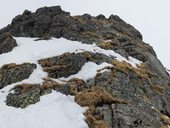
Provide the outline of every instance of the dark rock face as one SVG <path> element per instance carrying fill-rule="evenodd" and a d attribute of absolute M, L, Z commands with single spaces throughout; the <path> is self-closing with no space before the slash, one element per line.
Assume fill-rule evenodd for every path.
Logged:
<path fill-rule="evenodd" d="M 26 89 L 19 86 L 13 88 L 14 92 L 8 95 L 6 103 L 11 106 L 18 107 L 26 107 L 31 104 L 38 102 L 41 95 L 47 94 L 52 92 L 52 89 L 56 90 L 66 95 L 73 95 L 76 97 L 75 101 L 83 106 L 88 106 L 89 110 L 85 114 L 87 118 L 86 121 L 90 128 L 154 128 L 167 127 L 170 123 L 170 77 L 161 63 L 158 59 L 152 47 L 142 41 L 142 35 L 132 26 L 128 24 L 118 17 L 119 16 L 111 15 L 108 19 L 103 15 L 99 15 L 96 17 L 86 14 L 79 16 L 72 16 L 67 12 L 63 11 L 59 6 L 55 6 L 51 7 L 44 7 L 39 9 L 33 13 L 27 10 L 21 15 L 16 16 L 10 25 L 0 30 L 0 33 L 9 32 L 15 36 L 34 37 L 38 37 L 41 39 L 50 39 L 50 37 L 54 37 L 59 38 L 63 37 L 70 40 L 80 41 L 89 44 L 94 43 L 101 48 L 109 50 L 113 50 L 118 53 L 127 58 L 131 56 L 144 62 L 136 68 L 124 62 L 119 62 L 114 59 L 114 57 L 110 57 L 103 54 L 85 51 L 81 53 L 65 53 L 62 55 L 50 58 L 39 60 L 39 64 L 43 67 L 44 71 L 48 72 L 49 76 L 53 78 L 66 77 L 77 73 L 87 61 L 91 61 L 100 64 L 104 62 L 110 63 L 114 67 L 105 67 L 110 71 L 101 72 L 99 71 L 95 77 L 85 81 L 75 78 L 61 85 L 51 80 L 47 80 L 41 85 L 31 85 L 25 86 Z M 12 83 L 20 81 L 28 77 L 36 67 L 36 65 L 32 64 L 15 65 L 15 64 L 3 66 L 0 70 L 0 88 Z"/>
<path fill-rule="evenodd" d="M 82 36 L 88 32 L 89 32 L 89 36 L 94 33 L 99 34 L 104 37 L 108 39 L 109 39 L 114 36 L 115 32 L 121 32 L 125 33 L 131 37 L 141 40 L 142 38 L 141 34 L 131 26 L 127 24 L 117 16 L 113 16 L 113 15 L 108 19 L 105 18 L 100 15 L 96 17 L 93 17 L 87 14 L 80 16 L 71 17 L 69 13 L 62 10 L 61 10 L 60 6 L 55 6 L 51 7 L 45 7 L 38 9 L 35 13 L 31 13 L 31 12 L 27 10 L 21 15 L 16 16 L 12 21 L 11 25 L 10 25 L 0 31 L 8 31 L 14 35 L 17 36 L 22 36 L 41 37 L 47 35 L 55 37 L 64 37 L 69 39 L 78 40 L 75 38 L 79 38 L 80 37 L 76 35 L 81 35 L 84 40 L 86 35 Z M 101 22 L 101 25 L 97 24 Z M 94 37 L 95 39 L 95 34 Z"/>
<path fill-rule="evenodd" d="M 64 54 L 60 56 L 55 57 L 41 60 L 39 62 L 44 69 L 44 71 L 48 72 L 49 76 L 55 78 L 63 77 L 67 77 L 71 75 L 76 74 L 79 70 L 80 72 L 81 67 L 86 63 L 86 59 L 83 55 L 79 54 L 71 53 L 73 54 L 67 53 Z"/>
<path fill-rule="evenodd" d="M 8 33 L 4 33 L 0 35 L 0 54 L 10 52 L 13 48 L 17 46 L 16 40 Z"/>
<path fill-rule="evenodd" d="M 170 111 L 167 109 L 169 105 L 169 97 L 165 96 L 168 91 L 169 91 L 169 87 L 163 79 L 162 79 L 158 76 L 149 72 L 147 73 L 142 74 L 142 69 L 139 70 L 128 67 L 127 67 L 123 63 L 124 68 L 120 66 L 122 62 L 119 62 L 119 64 L 113 64 L 115 67 L 112 68 L 110 72 L 104 72 L 99 74 L 85 85 L 87 88 L 90 87 L 97 86 L 105 88 L 105 89 L 111 93 L 113 97 L 119 98 L 123 99 L 129 103 L 129 105 L 125 104 L 114 104 L 110 105 L 100 104 L 100 106 L 96 106 L 96 110 L 98 114 L 102 119 L 109 127 L 110 128 L 135 128 L 133 127 L 142 128 L 158 128 L 162 126 L 160 115 L 162 114 L 169 115 Z M 155 78 L 160 80 L 156 81 L 154 80 Z M 96 82 L 91 82 L 91 81 L 95 81 Z"/>
<path fill-rule="evenodd" d="M 148 59 L 145 63 L 150 70 L 153 71 L 154 71 L 163 78 L 164 78 L 168 79 L 169 77 L 167 74 L 165 69 L 160 61 L 151 54 L 148 54 Z"/>
<path fill-rule="evenodd" d="M 36 65 L 34 64 L 25 63 L 20 65 L 13 64 L 9 64 L 5 65 L 0 68 L 0 88 L 2 88 L 6 86 L 7 85 L 17 82 L 21 81 L 28 78 L 33 71 L 36 67 Z"/>
<path fill-rule="evenodd" d="M 110 57 L 100 53 L 99 53 L 85 52 L 83 53 L 82 53 L 86 58 L 87 60 L 95 63 L 98 64 L 98 65 L 103 63 L 104 62 L 110 63 L 111 64 L 114 59 L 115 61 L 115 58 L 114 57 Z"/>

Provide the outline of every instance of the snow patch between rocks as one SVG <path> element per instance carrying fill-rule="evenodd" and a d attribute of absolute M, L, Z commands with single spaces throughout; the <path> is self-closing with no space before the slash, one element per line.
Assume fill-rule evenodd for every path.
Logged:
<path fill-rule="evenodd" d="M 77 74 L 69 76 L 68 78 L 60 78 L 60 80 L 69 80 L 73 78 L 77 78 L 82 79 L 85 81 L 96 76 L 97 72 L 97 70 L 103 69 L 103 68 L 108 66 L 112 66 L 112 65 L 107 63 L 103 63 L 99 65 L 95 64 L 97 63 L 91 62 L 87 62 Z"/>

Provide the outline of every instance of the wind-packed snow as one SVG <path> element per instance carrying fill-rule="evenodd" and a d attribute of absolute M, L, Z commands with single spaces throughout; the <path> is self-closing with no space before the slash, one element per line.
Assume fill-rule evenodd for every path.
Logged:
<path fill-rule="evenodd" d="M 66 96 L 60 93 L 54 92 L 53 93 L 46 95 L 45 95 L 41 97 L 41 101 L 35 104 L 36 105 L 31 105 L 24 109 L 9 107 L 4 104 L 6 103 L 1 103 L 0 106 L 0 127 L 3 128 L 86 128 L 88 127 L 84 120 L 85 118 L 83 114 L 86 110 L 86 108 L 83 108 L 74 102 L 74 97 L 68 96 Z"/>
<path fill-rule="evenodd" d="M 21 64 L 27 62 L 32 63 L 36 63 L 37 67 L 28 79 L 24 80 L 20 82 L 9 85 L 0 90 L 0 128 L 86 128 L 88 127 L 84 119 L 85 119 L 83 114 L 86 110 L 86 108 L 81 108 L 78 104 L 74 102 L 74 97 L 64 95 L 60 93 L 54 92 L 50 94 L 42 96 L 40 102 L 39 102 L 24 109 L 10 107 L 5 104 L 6 97 L 8 94 L 10 89 L 14 87 L 15 85 L 25 83 L 35 84 L 40 84 L 43 82 L 42 78 L 45 78 L 49 75 L 43 71 L 42 67 L 38 64 L 38 60 L 45 58 L 61 55 L 66 52 L 75 53 L 81 52 L 88 51 L 96 53 L 101 53 L 106 55 L 115 57 L 119 61 L 125 61 L 135 67 L 141 63 L 141 62 L 131 57 L 128 58 L 128 60 L 120 55 L 111 50 L 105 50 L 100 48 L 94 44 L 84 44 L 80 42 L 74 41 L 70 41 L 63 38 L 57 39 L 53 38 L 50 40 L 45 40 L 35 41 L 34 42 L 35 38 L 29 38 L 15 37 L 17 42 L 18 46 L 14 48 L 11 52 L 2 54 L 0 56 L 0 67 L 5 64 L 14 63 Z M 105 63 L 98 65 L 93 62 L 87 62 L 78 73 L 70 76 L 67 78 L 54 79 L 57 81 L 64 80 L 68 80 L 75 77 L 85 80 L 85 81 L 91 78 L 95 77 L 98 71 L 108 66 L 112 66 L 111 64 Z M 105 69 L 101 71 L 106 71 Z"/>

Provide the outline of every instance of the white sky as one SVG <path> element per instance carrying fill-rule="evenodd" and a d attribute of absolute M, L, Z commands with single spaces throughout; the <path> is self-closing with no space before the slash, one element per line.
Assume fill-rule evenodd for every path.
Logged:
<path fill-rule="evenodd" d="M 148 43 L 153 46 L 157 54 L 159 59 L 161 60 L 165 67 L 170 68 L 170 57 L 167 56 L 170 54 L 170 46 L 168 34 L 170 34 L 170 16 L 168 15 L 170 11 L 170 1 L 168 0 L 112 0 L 27 0 L 29 1 L 23 0 L 4 0 L 6 1 L 1 1 L 0 8 L 0 27 L 1 29 L 4 25 L 5 26 L 11 22 L 12 18 L 19 14 L 20 14 L 26 9 L 33 11 L 40 7 L 45 6 L 57 5 L 61 5 L 62 9 L 71 12 L 72 15 L 76 15 L 80 14 L 89 13 L 93 15 L 97 15 L 101 13 L 107 16 L 107 17 L 112 14 L 115 14 L 119 16 L 124 20 L 132 25 L 136 28 L 142 33 L 144 41 Z"/>

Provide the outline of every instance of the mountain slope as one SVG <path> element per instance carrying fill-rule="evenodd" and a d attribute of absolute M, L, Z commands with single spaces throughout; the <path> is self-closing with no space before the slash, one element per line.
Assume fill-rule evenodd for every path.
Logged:
<path fill-rule="evenodd" d="M 170 124 L 170 76 L 157 57 L 152 47 L 142 41 L 142 35 L 132 26 L 125 22 L 117 16 L 111 15 L 108 19 L 101 15 L 94 17 L 87 14 L 80 16 L 72 16 L 67 12 L 64 11 L 58 6 L 40 8 L 35 12 L 31 12 L 27 10 L 21 15 L 16 16 L 8 26 L 1 29 L 0 32 L 4 37 L 0 44 L 8 44 L 6 40 L 8 36 L 17 42 L 12 51 L 0 55 L 0 65 L 2 66 L 0 70 L 0 76 L 1 98 L 0 102 L 4 108 L 4 113 L 0 112 L 1 115 L 4 116 L 3 124 L 7 123 L 8 111 L 10 107 L 5 106 L 4 101 L 9 106 L 25 108 L 24 110 L 13 109 L 14 113 L 20 110 L 21 116 L 17 122 L 22 122 L 23 111 L 29 110 L 30 112 L 39 109 L 43 103 L 41 96 L 47 99 L 52 95 L 55 100 L 55 95 L 63 98 L 56 102 L 63 102 L 63 106 L 67 103 L 67 99 L 64 95 L 74 95 L 76 104 L 73 100 L 68 105 L 73 107 L 74 112 L 69 111 L 65 117 L 70 117 L 71 114 L 71 121 L 66 126 L 67 119 L 56 116 L 56 120 L 61 119 L 61 122 L 65 122 L 59 127 L 87 127 L 84 120 L 83 111 L 86 118 L 86 122 L 90 128 L 130 128 L 134 127 L 141 128 L 151 128 L 168 127 Z M 40 126 L 34 127 L 46 127 L 50 118 L 55 122 L 53 114 L 58 112 L 54 110 L 54 113 L 50 110 L 52 108 L 57 108 L 62 106 L 53 105 L 51 98 L 49 108 L 45 108 L 48 116 L 50 111 L 53 116 L 49 116 L 49 120 L 38 117 L 45 113 L 38 113 L 36 121 L 31 121 L 30 124 L 42 121 L 45 122 Z M 30 74 L 26 69 L 30 67 L 30 63 L 35 65 Z M 85 112 L 85 108 L 80 108 L 76 103 L 82 106 L 90 108 Z M 49 128 L 54 128 L 54 125 L 49 122 Z M 7 127 L 11 128 L 12 120 Z M 79 115 L 72 117 L 75 113 L 79 113 Z M 27 68 L 21 69 L 25 64 Z M 54 90 L 61 93 L 54 93 Z M 63 107 L 63 111 L 68 108 Z M 27 73 L 30 75 L 22 76 Z M 80 115 L 80 121 L 78 118 Z"/>

